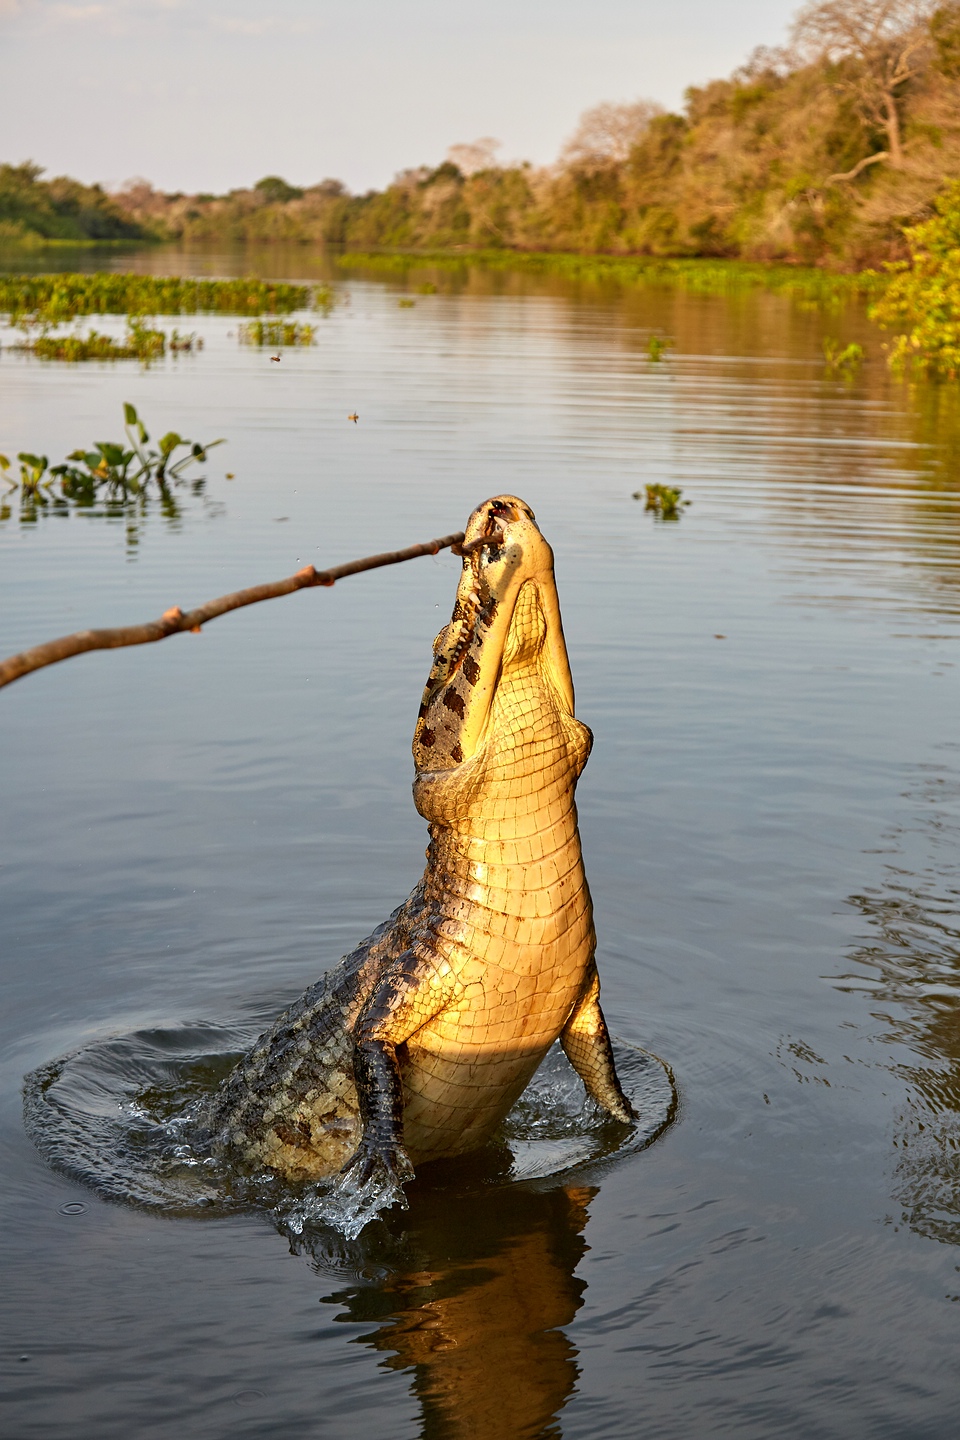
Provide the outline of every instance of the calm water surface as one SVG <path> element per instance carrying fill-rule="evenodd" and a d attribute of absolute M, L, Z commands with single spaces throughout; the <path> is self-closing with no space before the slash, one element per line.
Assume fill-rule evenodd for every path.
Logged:
<path fill-rule="evenodd" d="M 459 563 L 447 554 L 242 612 L 158 647 L 84 657 L 21 681 L 0 696 L 2 1012 L 0 1016 L 1 1430 L 13 1440 L 239 1437 L 652 1437 L 943 1437 L 954 1433 L 960 1377 L 960 408 L 949 390 L 913 391 L 886 378 L 877 335 L 856 312 L 823 317 L 771 296 L 722 299 L 574 287 L 507 276 L 439 277 L 436 295 L 356 275 L 310 349 L 284 352 L 281 364 L 237 344 L 235 320 L 198 316 L 205 351 L 142 371 L 127 365 L 61 367 L 0 355 L 0 449 L 61 456 L 81 443 L 120 436 L 121 401 L 134 401 L 150 428 L 230 441 L 211 455 L 204 494 L 185 494 L 179 518 L 0 517 L 1 651 L 6 654 L 80 626 L 143 619 L 313 562 L 333 562 L 455 530 L 483 497 L 507 489 L 528 499 L 553 545 L 579 707 L 597 742 L 578 794 L 607 1014 L 615 1034 L 668 1060 L 682 1096 L 678 1120 L 652 1147 L 537 1184 L 491 1185 L 472 1172 L 414 1182 L 409 1205 L 349 1245 L 319 1231 L 293 1244 L 261 1215 L 169 1220 L 104 1200 L 46 1167 L 22 1131 L 21 1076 L 56 1055 L 107 1037 L 271 1016 L 403 899 L 421 872 L 425 829 L 410 800 L 410 739 L 433 636 L 449 614 Z M 187 257 L 150 253 L 133 258 L 140 268 L 320 276 L 311 256 Z M 678 524 L 657 524 L 631 496 L 649 480 L 679 484 L 693 503 Z M 862 340 L 870 360 L 850 385 L 823 374 L 823 336 Z M 645 357 L 651 332 L 676 340 L 664 364 Z"/>

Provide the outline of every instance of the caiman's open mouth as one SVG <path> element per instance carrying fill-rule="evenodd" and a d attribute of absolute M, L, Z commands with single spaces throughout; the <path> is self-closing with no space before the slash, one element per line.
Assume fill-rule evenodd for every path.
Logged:
<path fill-rule="evenodd" d="M 431 672 L 424 703 L 439 689 L 448 684 L 462 664 L 482 625 L 489 627 L 499 605 L 488 578 L 488 564 L 499 562 L 507 542 L 504 532 L 498 523 L 499 517 L 519 518 L 503 500 L 495 500 L 480 508 L 476 515 L 485 512 L 483 529 L 480 534 L 470 539 L 470 521 L 465 539 L 456 551 L 465 561 L 451 620 L 435 641 L 435 673 Z M 528 511 L 528 518 L 533 521 L 533 513 Z M 437 661 L 442 661 L 442 669 L 437 667 Z"/>
<path fill-rule="evenodd" d="M 469 518 L 460 550 L 463 566 L 451 620 L 435 640 L 434 660 L 422 701 L 413 748 L 418 771 L 451 768 L 469 758 L 478 748 L 502 672 L 531 648 L 520 644 L 513 632 L 519 597 L 528 584 L 538 607 L 535 646 L 541 657 L 544 676 L 552 685 L 563 708 L 573 714 L 573 694 L 554 581 L 552 551 L 538 529 L 532 509 L 516 496 L 503 495 L 484 502 Z"/>

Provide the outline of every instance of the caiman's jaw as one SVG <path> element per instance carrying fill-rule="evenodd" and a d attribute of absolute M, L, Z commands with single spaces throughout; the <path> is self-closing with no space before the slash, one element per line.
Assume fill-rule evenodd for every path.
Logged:
<path fill-rule="evenodd" d="M 572 716 L 574 699 L 553 573 L 553 552 L 536 525 L 532 510 L 519 498 L 502 494 L 483 503 L 469 518 L 462 547 L 463 567 L 451 621 L 438 635 L 434 648 L 434 660 L 424 694 L 412 747 L 418 772 L 449 769 L 469 759 L 481 745 L 500 677 L 512 667 L 536 663 L 555 693 L 559 707 Z"/>

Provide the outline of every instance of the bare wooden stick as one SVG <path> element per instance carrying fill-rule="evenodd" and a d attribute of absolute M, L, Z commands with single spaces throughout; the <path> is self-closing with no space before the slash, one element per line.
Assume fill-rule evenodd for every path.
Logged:
<path fill-rule="evenodd" d="M 281 581 L 259 585 L 227 594 L 187 612 L 174 605 L 157 620 L 143 624 L 77 632 L 34 647 L 0 662 L 0 688 L 31 672 L 90 650 L 117 648 L 154 642 L 183 631 L 199 632 L 203 624 L 230 611 L 315 586 L 332 586 L 336 580 L 361 572 L 436 553 L 451 546 L 457 554 L 465 533 L 457 533 L 400 550 L 370 556 L 320 571 L 309 565 Z"/>

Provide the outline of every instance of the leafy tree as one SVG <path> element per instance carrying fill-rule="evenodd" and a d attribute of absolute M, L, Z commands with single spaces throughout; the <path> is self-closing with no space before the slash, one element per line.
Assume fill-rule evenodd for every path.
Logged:
<path fill-rule="evenodd" d="M 98 186 L 85 186 L 76 181 L 63 177 L 47 182 L 41 180 L 42 167 L 28 162 L 18 165 L 0 164 L 0 226 L 8 236 L 30 234 L 49 239 L 66 240 L 144 238 L 144 230 L 121 214 L 113 200 Z"/>
<path fill-rule="evenodd" d="M 269 203 L 286 203 L 292 200 L 302 198 L 305 193 L 302 189 L 292 186 L 279 176 L 267 176 L 256 182 L 254 189 Z"/>
<path fill-rule="evenodd" d="M 463 176 L 468 177 L 480 171 L 496 168 L 496 151 L 501 148 L 501 142 L 492 137 L 484 137 L 473 142 L 455 144 L 448 149 L 446 159 L 456 167 Z"/>
<path fill-rule="evenodd" d="M 927 22 L 934 7 L 930 0 L 808 0 L 795 19 L 792 35 L 799 54 L 835 66 L 834 85 L 851 96 L 862 119 L 886 134 L 887 148 L 864 157 L 849 173 L 831 176 L 829 181 L 850 180 L 868 166 L 886 160 L 895 168 L 903 167 L 902 122 L 900 108 L 903 91 L 908 82 L 919 74 L 928 59 L 931 39 Z"/>
<path fill-rule="evenodd" d="M 561 167 L 594 168 L 625 162 L 636 144 L 640 141 L 654 118 L 663 114 L 663 107 L 651 100 L 640 99 L 630 103 L 603 103 L 584 112 L 575 131 L 563 148 L 560 158 Z"/>
<path fill-rule="evenodd" d="M 900 262 L 890 268 L 898 272 L 882 298 L 870 310 L 871 317 L 884 326 L 906 328 L 893 345 L 889 360 L 894 369 L 912 368 L 941 378 L 954 379 L 960 374 L 960 181 L 953 181 L 938 198 L 934 217 L 905 231 L 911 254 L 910 262 Z"/>
<path fill-rule="evenodd" d="M 935 68 L 949 79 L 953 80 L 960 79 L 960 4 L 954 3 L 937 7 L 930 20 L 930 31 L 936 51 Z"/>

